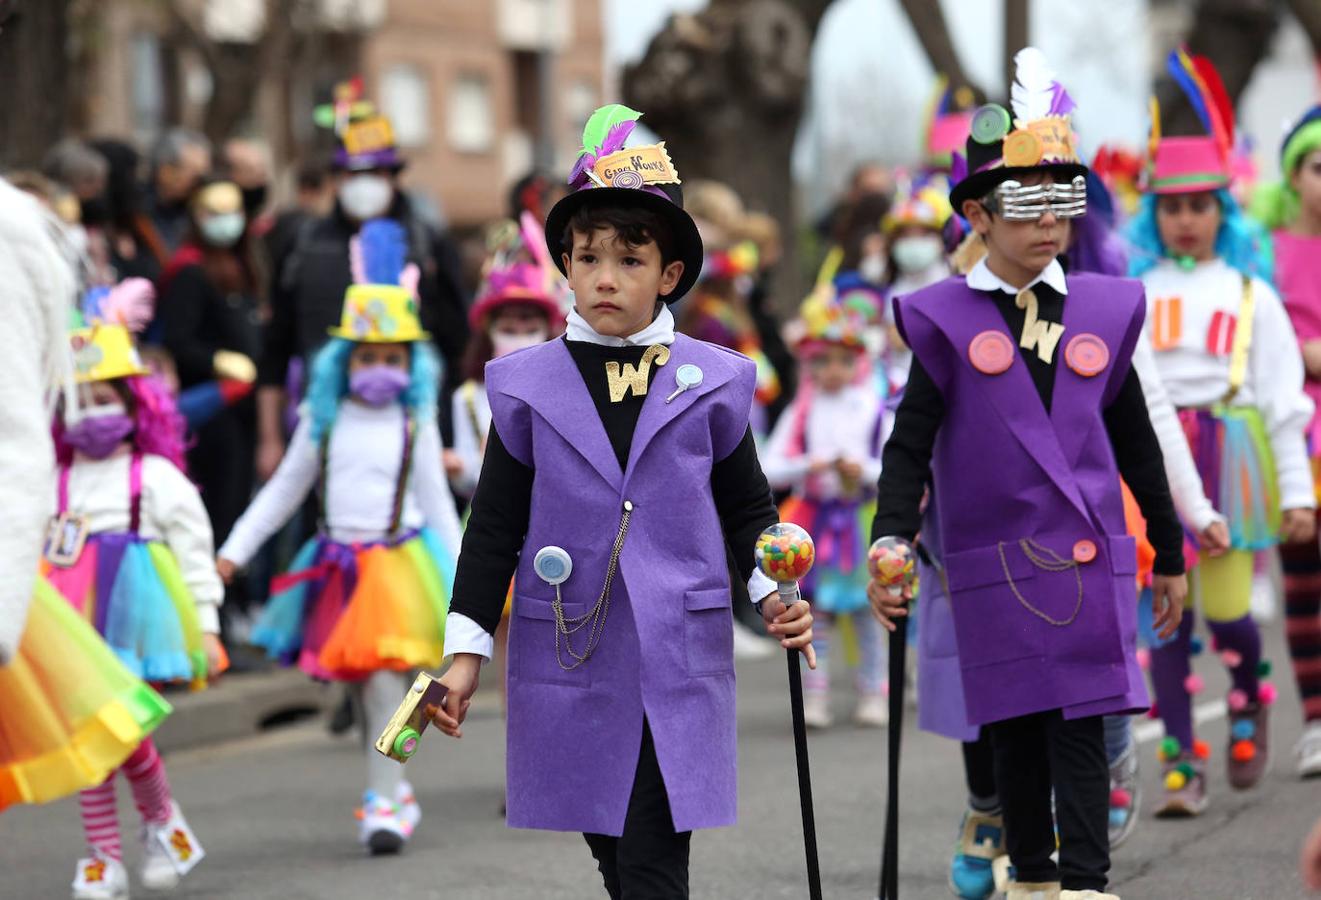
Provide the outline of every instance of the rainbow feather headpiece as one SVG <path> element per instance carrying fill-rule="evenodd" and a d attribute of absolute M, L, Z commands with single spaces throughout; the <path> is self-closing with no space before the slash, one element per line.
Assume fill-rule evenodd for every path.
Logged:
<path fill-rule="evenodd" d="M 1153 96 L 1151 102 L 1150 163 L 1147 175 L 1147 190 L 1153 193 L 1180 193 L 1213 190 L 1228 187 L 1232 178 L 1235 121 L 1232 103 L 1215 68 L 1205 56 L 1191 56 L 1184 46 L 1171 52 L 1167 60 L 1167 70 L 1183 91 L 1206 132 L 1203 136 L 1183 136 L 1162 138 L 1159 106 Z"/>
<path fill-rule="evenodd" d="M 352 341 L 376 343 L 409 342 L 428 339 L 430 335 L 421 329 L 417 305 L 418 268 L 407 260 L 408 249 L 406 228 L 394 219 L 382 218 L 368 221 L 350 241 L 350 264 L 354 282 L 346 291 L 340 327 L 328 329 L 331 336 Z"/>

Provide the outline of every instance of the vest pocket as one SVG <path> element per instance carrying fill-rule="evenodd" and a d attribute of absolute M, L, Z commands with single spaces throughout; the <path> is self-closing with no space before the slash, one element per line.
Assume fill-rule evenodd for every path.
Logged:
<path fill-rule="evenodd" d="M 557 658 L 556 645 L 556 625 L 553 604 L 549 601 L 524 595 L 514 595 L 513 613 L 516 618 L 510 633 L 510 659 L 514 676 L 523 681 L 559 684 L 583 688 L 591 686 L 591 670 L 596 661 L 593 657 L 581 664 L 570 654 L 566 640 L 574 640 L 573 648 L 581 654 L 589 627 L 584 628 L 571 638 L 559 637 L 559 653 Z M 587 603 L 565 602 L 561 605 L 566 619 L 585 615 L 588 611 Z M 564 666 L 578 666 L 567 670 L 560 665 L 562 659 Z"/>
<path fill-rule="evenodd" d="M 1026 607 L 1019 596 L 1040 609 L 1044 602 L 1052 610 L 1068 601 L 1068 608 L 1060 615 L 1067 616 L 1072 609 L 1077 587 L 1072 573 L 1051 574 L 1050 594 L 1043 599 L 1043 582 L 1036 567 L 1024 554 L 1016 541 L 946 555 L 945 563 L 961 669 L 968 670 L 981 666 L 1044 655 L 1043 622 Z"/>
<path fill-rule="evenodd" d="M 731 592 L 727 587 L 686 591 L 684 599 L 684 621 L 683 625 L 688 675 L 693 676 L 733 674 L 733 624 L 731 606 Z"/>

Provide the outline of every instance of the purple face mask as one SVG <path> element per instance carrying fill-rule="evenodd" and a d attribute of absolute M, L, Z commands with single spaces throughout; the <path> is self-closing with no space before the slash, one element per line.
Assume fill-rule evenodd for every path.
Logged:
<path fill-rule="evenodd" d="M 108 405 L 92 409 L 65 432 L 65 440 L 80 453 L 95 459 L 102 459 L 110 455 L 134 430 L 134 423 L 122 405 Z"/>
<path fill-rule="evenodd" d="M 409 385 L 411 380 L 409 373 L 392 366 L 377 365 L 359 370 L 351 375 L 349 381 L 350 392 L 368 406 L 383 407 L 397 400 L 400 395 Z"/>

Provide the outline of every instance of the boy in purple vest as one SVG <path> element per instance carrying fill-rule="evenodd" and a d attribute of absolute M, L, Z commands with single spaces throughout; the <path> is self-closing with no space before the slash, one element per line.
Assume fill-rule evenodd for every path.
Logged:
<path fill-rule="evenodd" d="M 1145 320 L 1141 284 L 1100 275 L 1066 275 L 1058 259 L 1069 244 L 1070 220 L 1086 212 L 1085 168 L 1078 160 L 1068 114 L 1074 106 L 1038 51 L 1029 47 L 1016 57 L 1013 113 L 991 104 L 974 115 L 965 171 L 949 198 L 987 245 L 988 255 L 964 278 L 953 278 L 896 301 L 896 321 L 914 354 L 907 388 L 884 454 L 873 538 L 892 534 L 912 540 L 918 530 L 923 493 L 930 485 L 948 600 L 953 618 L 968 721 L 990 727 L 997 789 L 1014 876 L 1009 898 L 1108 898 L 1108 772 L 1101 716 L 1144 709 L 1148 701 L 1136 661 L 1135 542 L 1126 532 L 1120 486 L 1121 474 L 1138 500 L 1157 554 L 1153 580 L 1157 630 L 1168 637 L 1178 625 L 1186 592 L 1181 533 L 1138 378 L 1129 361 Z M 907 610 L 874 584 L 868 592 L 888 628 Z M 1058 823 L 1059 863 L 1052 861 Z"/>
<path fill-rule="evenodd" d="M 801 648 L 812 666 L 810 610 L 801 600 L 786 610 L 772 583 L 754 569 L 754 542 L 763 529 L 779 520 L 748 429 L 756 366 L 734 352 L 676 334 L 668 306 L 694 284 L 702 263 L 702 240 L 683 206 L 678 177 L 662 145 L 623 148 L 638 113 L 615 104 L 589 118 L 569 194 L 548 215 L 545 242 L 576 294 L 565 338 L 511 354 L 487 365 L 486 380 L 493 420 L 456 575 L 445 640 L 454 663 L 442 679 L 450 694 L 433 719 L 448 734 L 457 738 L 484 659 L 488 659 L 511 577 L 514 581 L 508 664 L 507 818 L 509 826 L 583 832 L 611 898 L 687 898 L 690 831 L 734 823 L 736 808 L 735 692 L 726 543 L 768 625 L 786 648 Z"/>

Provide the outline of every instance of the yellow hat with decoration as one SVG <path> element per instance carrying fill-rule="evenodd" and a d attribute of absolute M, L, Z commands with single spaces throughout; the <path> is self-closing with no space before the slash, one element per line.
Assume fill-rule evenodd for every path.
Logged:
<path fill-rule="evenodd" d="M 150 370 L 143 364 L 128 329 L 124 325 L 99 323 L 92 326 L 73 330 L 70 338 L 74 356 L 76 383 L 89 383 L 150 374 Z"/>
<path fill-rule="evenodd" d="M 383 218 L 366 222 L 350 243 L 350 261 L 355 283 L 347 289 L 339 327 L 329 329 L 330 336 L 357 342 L 376 343 L 412 342 L 429 339 L 431 335 L 422 329 L 418 313 L 417 298 L 418 269 L 407 261 L 407 236 L 403 225 L 393 219 Z"/>

